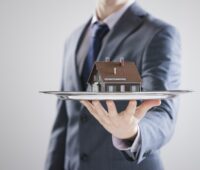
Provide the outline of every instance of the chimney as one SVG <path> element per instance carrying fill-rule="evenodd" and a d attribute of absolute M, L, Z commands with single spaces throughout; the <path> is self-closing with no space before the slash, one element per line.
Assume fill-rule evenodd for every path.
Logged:
<path fill-rule="evenodd" d="M 113 70 L 114 71 L 114 75 L 118 74 L 117 73 L 117 68 L 115 66 Z"/>
<path fill-rule="evenodd" d="M 124 66 L 124 58 L 122 57 L 120 57 L 120 62 L 121 66 Z"/>
<path fill-rule="evenodd" d="M 106 57 L 105 60 L 106 62 L 110 62 L 110 58 L 108 57 Z"/>

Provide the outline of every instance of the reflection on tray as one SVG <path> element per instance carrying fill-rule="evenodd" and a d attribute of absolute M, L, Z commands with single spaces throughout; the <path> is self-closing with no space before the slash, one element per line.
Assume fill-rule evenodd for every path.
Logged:
<path fill-rule="evenodd" d="M 182 94 L 190 93 L 193 91 L 187 90 L 170 90 L 168 91 L 155 91 L 131 92 L 89 92 L 78 92 L 60 91 L 41 91 L 41 93 L 50 94 L 52 94 L 58 96 L 60 99 L 65 100 L 141 100 L 160 99 L 165 99 L 175 97 Z"/>

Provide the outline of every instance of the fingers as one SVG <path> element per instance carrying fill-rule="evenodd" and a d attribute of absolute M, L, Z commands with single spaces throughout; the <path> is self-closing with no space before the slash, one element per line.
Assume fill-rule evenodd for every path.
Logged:
<path fill-rule="evenodd" d="M 158 106 L 161 104 L 161 100 L 148 100 L 144 101 L 140 106 L 138 106 L 134 115 L 136 118 L 140 120 L 144 117 L 148 110 L 149 110 L 153 107 Z"/>
<path fill-rule="evenodd" d="M 95 112 L 94 109 L 93 105 L 88 101 L 87 101 L 81 100 L 83 101 L 79 101 L 88 109 L 88 111 L 92 113 Z"/>
<path fill-rule="evenodd" d="M 81 102 L 88 110 L 99 122 L 103 125 L 109 124 L 109 121 L 106 110 L 103 107 L 99 101 L 92 101 L 92 103 L 88 101 L 81 101 Z"/>
<path fill-rule="evenodd" d="M 108 112 L 109 116 L 114 117 L 112 116 L 117 116 L 118 114 L 115 103 L 113 102 L 115 101 L 110 100 L 108 101 L 106 101 Z"/>
<path fill-rule="evenodd" d="M 98 113 L 98 117 L 100 117 L 103 121 L 104 123 L 109 124 L 110 121 L 109 120 L 108 115 L 107 117 L 108 114 L 106 110 L 104 108 L 99 101 L 95 100 L 96 101 L 92 101 L 92 103 L 95 108 L 97 115 Z"/>
<path fill-rule="evenodd" d="M 126 113 L 130 115 L 133 115 L 135 112 L 137 105 L 137 104 L 136 100 L 130 100 L 125 110 Z"/>
<path fill-rule="evenodd" d="M 99 101 L 92 101 L 92 103 L 88 101 L 81 101 L 81 102 L 88 110 L 103 126 L 108 125 L 115 120 L 116 117 L 117 119 L 118 113 L 114 101 L 106 101 L 108 112 L 105 110 Z M 142 119 L 148 111 L 149 110 L 153 107 L 158 106 L 162 103 L 161 102 L 160 100 L 148 100 L 144 101 L 141 105 L 137 107 L 137 102 L 134 100 L 130 100 L 132 101 L 129 101 L 128 105 L 125 110 L 126 115 L 130 115 L 135 117 L 138 121 Z"/>
<path fill-rule="evenodd" d="M 100 120 L 96 113 L 95 112 L 94 107 L 89 101 L 85 101 L 84 100 L 80 101 L 87 109 L 99 122 Z"/>

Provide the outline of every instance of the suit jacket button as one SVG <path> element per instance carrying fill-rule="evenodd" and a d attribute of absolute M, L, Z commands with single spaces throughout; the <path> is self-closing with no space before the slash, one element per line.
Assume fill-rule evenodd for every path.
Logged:
<path fill-rule="evenodd" d="M 81 153 L 80 159 L 83 161 L 87 161 L 89 158 L 87 154 L 83 153 L 82 155 Z"/>
<path fill-rule="evenodd" d="M 86 123 L 88 121 L 88 117 L 85 115 L 81 115 L 80 120 L 82 123 Z"/>

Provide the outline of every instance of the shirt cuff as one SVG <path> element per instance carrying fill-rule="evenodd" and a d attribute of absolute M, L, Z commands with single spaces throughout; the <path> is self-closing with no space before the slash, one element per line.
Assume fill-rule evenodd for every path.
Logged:
<path fill-rule="evenodd" d="M 126 140 L 117 138 L 113 136 L 112 135 L 112 140 L 114 147 L 118 149 L 118 150 L 125 151 L 130 150 L 132 152 L 136 152 L 139 146 L 140 136 L 140 129 L 138 125 L 138 129 L 137 134 L 134 140 L 135 141 L 130 140 Z"/>

